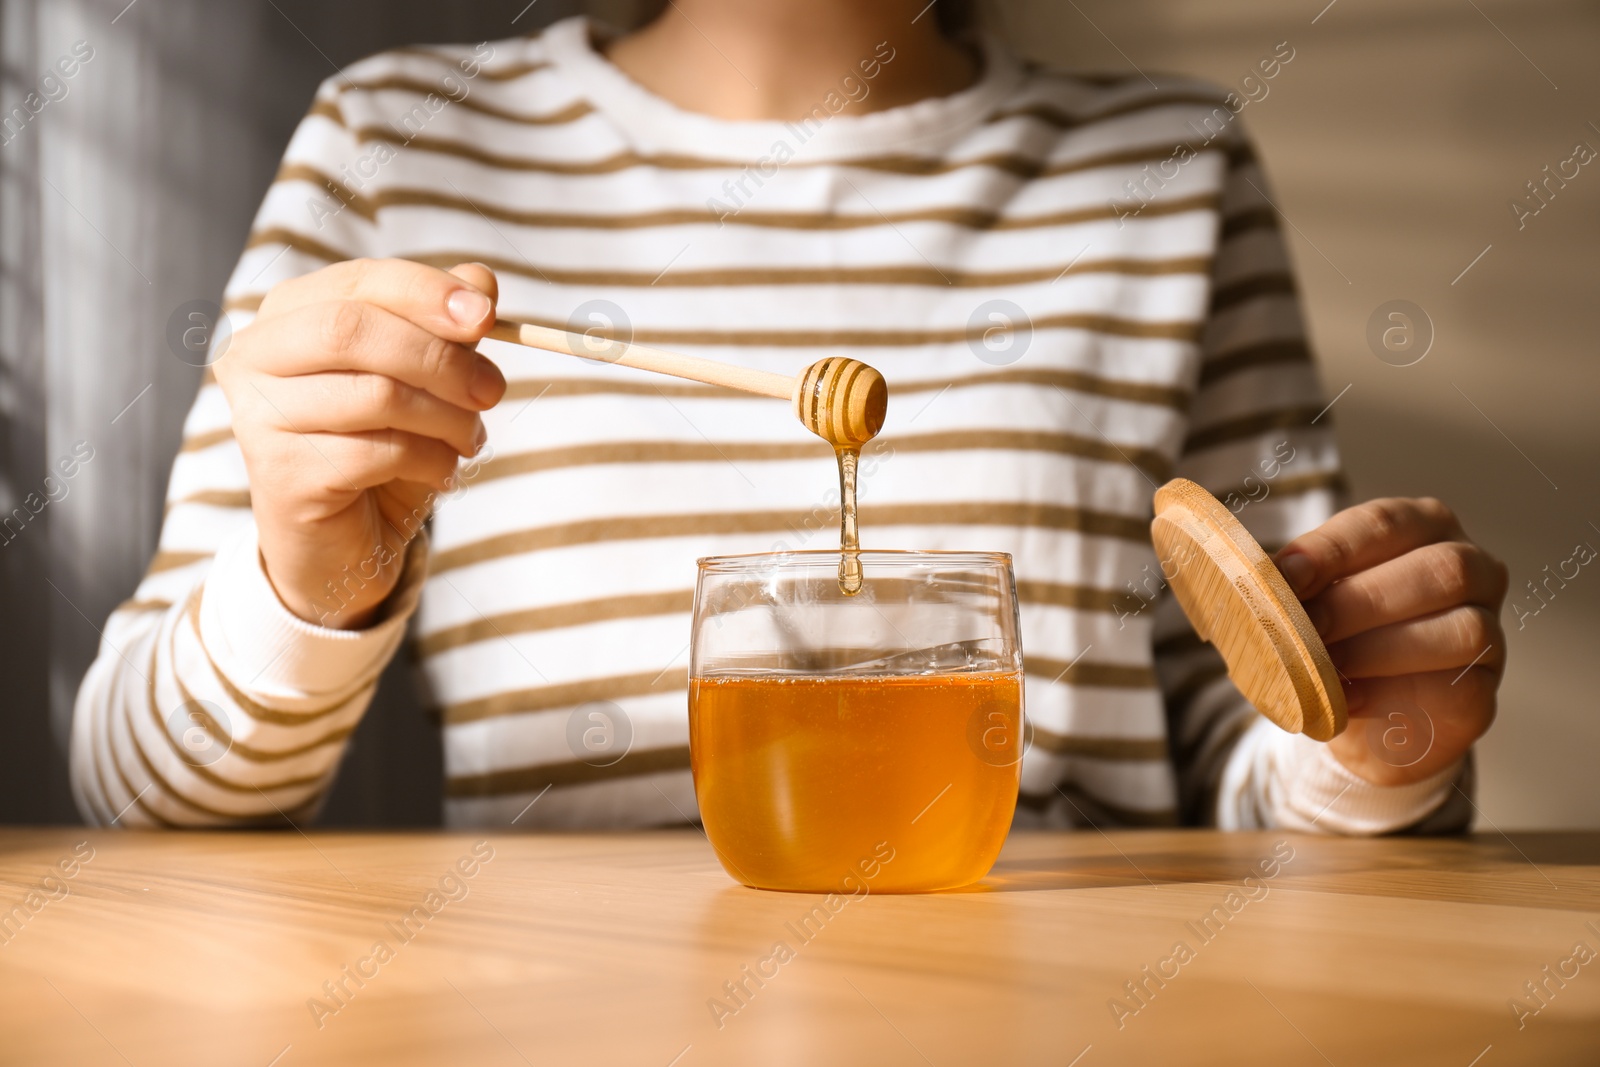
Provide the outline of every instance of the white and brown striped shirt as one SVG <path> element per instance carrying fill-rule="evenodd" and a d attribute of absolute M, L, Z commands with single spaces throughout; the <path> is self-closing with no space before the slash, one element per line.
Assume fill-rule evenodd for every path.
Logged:
<path fill-rule="evenodd" d="M 329 79 L 291 142 L 226 294 L 238 326 L 274 284 L 349 257 L 402 257 L 445 267 L 475 259 L 499 272 L 502 315 L 558 326 L 629 328 L 634 339 L 789 374 L 828 354 L 845 354 L 880 368 L 892 388 L 887 426 L 863 460 L 861 524 L 866 547 L 1003 550 L 1016 558 L 1034 742 L 1024 761 L 1019 820 L 1062 825 L 1196 822 L 1381 831 L 1414 824 L 1439 808 L 1451 778 L 1385 790 L 1352 778 L 1318 744 L 1280 733 L 1248 708 L 1160 588 L 1147 528 L 1153 486 L 1180 472 L 1219 493 L 1263 543 L 1275 547 L 1331 515 L 1341 479 L 1279 229 L 1256 160 L 1219 92 L 1184 79 L 1090 78 L 1025 68 L 991 43 L 979 83 L 953 96 L 866 114 L 848 104 L 895 55 L 885 43 L 802 122 L 729 122 L 684 112 L 633 84 L 593 49 L 587 24 L 574 18 L 526 40 L 386 52 Z M 701 555 L 836 546 L 834 459 L 779 403 L 487 342 L 510 382 L 506 401 L 485 416 L 490 444 L 417 541 L 386 620 L 361 633 L 322 629 L 287 612 L 264 577 L 256 547 L 246 472 L 218 386 L 202 384 L 172 474 L 160 550 L 133 599 L 116 611 L 77 701 L 71 766 L 85 817 L 128 824 L 226 826 L 316 810 L 383 667 L 410 629 L 444 734 L 448 823 L 535 826 L 644 826 L 694 818 L 687 749 L 686 648 L 695 559 Z M 594 701 L 613 702 L 632 724 L 629 754 L 603 767 L 568 744 L 574 711 Z"/>

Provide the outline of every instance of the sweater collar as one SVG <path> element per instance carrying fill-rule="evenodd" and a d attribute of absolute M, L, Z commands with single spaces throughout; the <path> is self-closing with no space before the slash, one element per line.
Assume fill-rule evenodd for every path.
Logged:
<path fill-rule="evenodd" d="M 843 82 L 852 75 L 857 85 L 872 85 L 860 70 L 840 71 L 840 89 L 817 102 L 819 118 L 794 122 L 725 120 L 683 109 L 637 84 L 595 49 L 593 24 L 581 15 L 556 22 L 545 30 L 541 39 L 547 57 L 562 75 L 571 80 L 591 103 L 627 135 L 636 148 L 645 151 L 745 160 L 771 155 L 781 142 L 794 154 L 802 149 L 811 160 L 840 159 L 896 152 L 938 155 L 976 126 L 1022 83 L 1023 71 L 1016 59 L 991 36 L 980 39 L 983 67 L 979 80 L 961 92 L 861 115 L 850 114 Z M 865 56 L 861 59 L 882 62 L 882 57 Z"/>

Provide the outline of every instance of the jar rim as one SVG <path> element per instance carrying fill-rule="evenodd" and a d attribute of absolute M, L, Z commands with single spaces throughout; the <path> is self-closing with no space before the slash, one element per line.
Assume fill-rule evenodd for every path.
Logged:
<path fill-rule="evenodd" d="M 858 555 L 864 567 L 885 568 L 931 565 L 960 568 L 1004 567 L 1009 570 L 1013 564 L 1012 555 L 1006 552 L 862 549 Z M 800 550 L 796 551 L 737 554 L 700 557 L 696 563 L 701 572 L 743 572 L 822 564 L 836 566 L 841 557 L 840 550 Z"/>

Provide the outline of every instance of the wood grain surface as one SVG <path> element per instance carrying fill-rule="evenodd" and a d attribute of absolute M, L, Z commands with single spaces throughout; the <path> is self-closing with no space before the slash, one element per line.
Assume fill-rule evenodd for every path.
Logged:
<path fill-rule="evenodd" d="M 1338 674 L 1317 631 L 1275 564 L 1234 515 L 1206 489 L 1187 479 L 1174 478 L 1156 491 L 1151 529 L 1163 577 L 1167 579 L 1199 637 L 1216 647 L 1227 664 L 1229 676 L 1248 701 L 1283 729 L 1327 742 L 1346 728 L 1347 712 Z"/>
<path fill-rule="evenodd" d="M 1600 834 L 1481 835 L 1473 838 L 1352 840 L 1274 833 L 1163 832 L 1014 834 L 990 878 L 970 890 L 931 896 L 822 896 L 757 892 L 730 883 L 697 830 L 624 835 L 254 833 L 166 835 L 58 829 L 0 831 L 0 909 L 0 959 L 0 1064 L 634 1064 L 657 1067 L 715 1064 L 1033 1064 L 1082 1067 L 1116 1064 L 1571 1065 L 1600 1063 Z"/>

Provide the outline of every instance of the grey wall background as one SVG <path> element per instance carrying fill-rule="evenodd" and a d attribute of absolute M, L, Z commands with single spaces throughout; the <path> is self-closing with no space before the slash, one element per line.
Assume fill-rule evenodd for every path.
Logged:
<path fill-rule="evenodd" d="M 155 546 L 168 469 L 201 372 L 176 358 L 165 341 L 169 315 L 191 299 L 218 300 L 279 157 L 317 84 L 341 65 L 389 46 L 420 41 L 476 41 L 527 32 L 576 9 L 564 0 L 540 0 L 513 24 L 529 0 L 441 4 L 397 0 L 112 0 L 0 0 L 0 108 L 19 104 L 47 68 L 81 39 L 96 50 L 60 101 L 46 106 L 21 135 L 0 152 L 0 515 L 39 489 L 48 466 L 86 440 L 96 451 L 61 501 L 51 504 L 0 552 L 0 676 L 5 677 L 0 748 L 0 820 L 20 822 L 75 820 L 63 755 L 72 699 L 110 609 L 130 594 Z M 410 691 L 407 663 L 396 661 L 354 744 L 324 821 L 434 823 L 439 819 L 439 744 Z"/>
<path fill-rule="evenodd" d="M 1584 540 L 1600 549 L 1600 299 L 1600 164 L 1586 167 L 1521 231 L 1508 203 L 1581 140 L 1600 148 L 1600 3 L 1573 0 L 999 0 L 985 18 L 1021 52 L 1043 61 L 1105 69 L 1184 70 L 1234 85 L 1283 40 L 1297 55 L 1243 116 L 1258 138 L 1291 234 L 1329 397 L 1342 392 L 1334 412 L 1357 496 L 1433 493 L 1456 505 L 1471 532 L 1509 561 L 1516 592 L 1564 559 Z M 0 0 L 0 107 L 8 111 L 78 39 L 96 55 L 14 142 L 0 147 L 0 514 L 40 487 L 47 468 L 84 440 L 96 450 L 67 493 L 0 550 L 0 700 L 0 821 L 73 820 L 62 751 L 71 698 L 109 610 L 131 591 L 155 543 L 166 473 L 199 373 L 172 356 L 165 339 L 169 314 L 193 298 L 217 299 L 282 147 L 317 83 L 347 61 L 398 42 L 492 39 L 530 30 L 577 9 L 577 0 L 482 0 L 444 5 L 406 0 L 135 0 Z M 1480 749 L 1482 827 L 1600 826 L 1600 654 L 1600 568 L 1586 568 L 1521 628 L 1508 608 L 1511 651 L 1500 721 Z M 438 746 L 398 662 L 358 734 L 324 822 L 425 824 L 438 821 Z M 1426 359 L 1406 368 L 1380 362 L 1364 340 L 1369 316 L 1390 299 L 1413 300 L 1431 319 L 1436 337 Z M 596 0 L 589 8 L 619 24 L 632 16 L 631 0 Z"/>
<path fill-rule="evenodd" d="M 1537 608 L 1524 585 L 1568 558 L 1581 540 L 1600 550 L 1600 162 L 1588 165 L 1521 231 L 1508 203 L 1583 140 L 1600 150 L 1600 4 L 1585 0 L 1125 0 L 1076 4 L 1003 4 L 1007 34 L 1032 56 L 1120 68 L 1183 69 L 1235 86 L 1256 61 L 1287 39 L 1297 57 L 1241 115 L 1258 140 L 1291 238 L 1327 394 L 1350 388 L 1333 410 L 1356 497 L 1434 494 L 1456 506 L 1469 532 L 1508 561 L 1515 599 Z M 1523 628 L 1509 606 L 1503 617 L 1511 645 L 1499 721 L 1479 749 L 1481 827 L 1600 827 L 1600 569 L 1586 568 Z M 1369 315 L 1392 299 L 1409 299 L 1426 310 L 1437 332 L 1432 351 L 1415 366 L 1399 368 L 1378 361 L 1364 339 Z"/>

